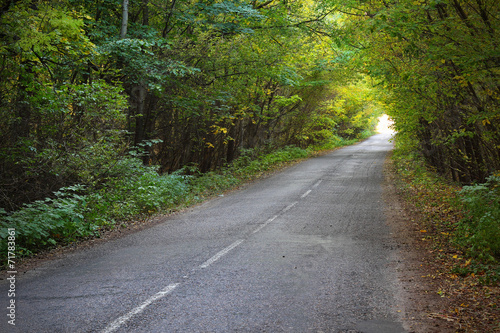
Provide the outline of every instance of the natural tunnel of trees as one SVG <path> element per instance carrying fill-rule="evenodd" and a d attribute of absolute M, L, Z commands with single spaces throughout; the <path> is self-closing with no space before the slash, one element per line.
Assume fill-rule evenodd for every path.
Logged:
<path fill-rule="evenodd" d="M 499 63 L 499 3 L 495 0 L 417 0 L 413 1 L 265 0 L 55 0 L 3 0 L 0 7 L 0 206 L 6 211 L 14 211 L 24 204 L 49 197 L 60 188 L 78 184 L 97 189 L 110 182 L 131 165 L 123 162 L 131 156 L 141 159 L 145 165 L 160 165 L 159 171 L 171 173 L 185 166 L 195 166 L 202 172 L 216 170 L 251 151 L 266 151 L 290 145 L 305 147 L 335 140 L 358 138 L 363 132 L 372 128 L 383 109 L 395 120 L 399 143 L 424 155 L 428 163 L 445 176 L 463 183 L 481 181 L 500 167 Z"/>
<path fill-rule="evenodd" d="M 438 0 L 422 1 L 372 2 L 367 6 L 350 11 L 352 15 L 358 15 L 358 20 L 350 23 L 351 43 L 364 50 L 365 62 L 362 67 L 368 75 L 379 78 L 381 85 L 390 92 L 390 113 L 396 123 L 396 128 L 400 132 L 399 139 L 422 153 L 428 163 L 440 173 L 458 182 L 465 183 L 481 181 L 500 168 L 500 88 L 499 84 L 500 66 L 499 32 L 500 24 L 499 2 L 491 0 Z"/>

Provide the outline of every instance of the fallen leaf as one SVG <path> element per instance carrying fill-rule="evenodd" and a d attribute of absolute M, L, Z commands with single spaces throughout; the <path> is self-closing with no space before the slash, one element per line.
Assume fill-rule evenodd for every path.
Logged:
<path fill-rule="evenodd" d="M 448 316 L 436 313 L 430 313 L 427 315 L 431 318 L 438 318 L 446 320 L 451 322 L 452 321 L 456 320 L 455 319 Z"/>

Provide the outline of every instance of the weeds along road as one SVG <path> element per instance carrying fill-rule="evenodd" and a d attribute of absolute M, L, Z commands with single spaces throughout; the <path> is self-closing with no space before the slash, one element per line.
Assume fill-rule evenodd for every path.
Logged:
<path fill-rule="evenodd" d="M 384 218 L 381 186 L 383 162 L 392 145 L 387 134 L 378 134 L 359 144 L 341 149 L 326 155 L 308 160 L 230 194 L 171 217 L 149 229 L 95 247 L 46 264 L 18 277 L 16 283 L 16 327 L 8 325 L 6 315 L 2 314 L 0 332 L 297 332 L 404 332 L 398 313 L 398 297 L 399 287 L 394 266 L 396 251 Z M 1 307 L 6 314 L 8 284 L 4 279 L 1 283 Z"/>

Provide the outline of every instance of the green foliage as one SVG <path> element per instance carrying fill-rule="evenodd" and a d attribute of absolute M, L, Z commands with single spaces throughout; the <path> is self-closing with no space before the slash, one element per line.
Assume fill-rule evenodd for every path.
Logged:
<path fill-rule="evenodd" d="M 402 144 L 396 140 L 396 148 L 393 155 L 394 165 L 401 180 L 399 184 L 406 196 L 408 201 L 421 213 L 424 218 L 420 223 L 420 228 L 425 230 L 425 235 L 433 240 L 433 245 L 440 250 L 436 252 L 460 253 L 452 258 L 453 266 L 450 273 L 466 276 L 473 274 L 483 283 L 487 284 L 499 282 L 500 276 L 499 253 L 500 245 L 499 241 L 500 233 L 500 206 L 499 179 L 498 175 L 490 176 L 486 183 L 460 187 L 448 181 L 431 170 L 417 149 L 408 149 L 412 142 Z"/>
<path fill-rule="evenodd" d="M 3 46 L 7 49 L 20 49 L 24 52 L 23 56 L 44 64 L 47 57 L 53 57 L 53 59 L 64 57 L 75 57 L 89 54 L 92 50 L 94 46 L 82 33 L 84 24 L 82 18 L 77 14 L 65 8 L 49 2 L 42 1 L 35 7 L 24 1 L 18 1 L 6 14 L 1 17 L 3 27 L 2 31 L 7 34 L 1 37 L 6 42 Z"/>
<path fill-rule="evenodd" d="M 91 84 L 65 84 L 56 88 L 43 87 L 32 93 L 28 100 L 31 106 L 30 113 L 34 123 L 34 129 L 30 130 L 23 136 L 16 138 L 10 134 L 15 125 L 8 125 L 9 121 L 16 122 L 8 108 L 0 109 L 0 113 L 7 121 L 6 127 L 0 127 L 7 138 L 0 147 L 0 166 L 3 170 L 0 180 L 4 185 L 4 196 L 0 198 L 3 207 L 12 210 L 21 205 L 23 200 L 31 201 L 46 197 L 57 188 L 69 186 L 76 183 L 90 185 L 102 181 L 102 178 L 123 152 L 127 143 L 123 141 L 123 133 L 121 129 L 125 120 L 123 112 L 126 102 L 120 88 L 112 86 L 100 80 L 96 80 Z"/>
<path fill-rule="evenodd" d="M 117 67 L 122 66 L 121 74 L 125 76 L 130 83 L 145 85 L 148 88 L 157 93 L 161 93 L 163 87 L 167 82 L 170 76 L 177 77 L 183 77 L 195 74 L 200 69 L 186 65 L 183 61 L 166 58 L 159 59 L 157 54 L 166 53 L 171 49 L 170 43 L 165 39 L 153 37 L 147 39 L 129 38 L 111 41 L 99 47 L 101 55 L 106 56 L 110 59 L 115 59 L 117 63 Z"/>
<path fill-rule="evenodd" d="M 107 220 L 111 221 L 145 213 L 150 214 L 165 209 L 169 209 L 179 202 L 186 195 L 187 189 L 187 185 L 185 179 L 181 176 L 176 174 L 166 175 L 168 174 L 159 175 L 156 168 L 143 166 L 140 160 L 132 159 L 128 159 L 121 162 L 118 168 L 127 170 L 127 172 L 107 183 L 103 187 L 95 196 L 91 197 L 97 208 L 92 211 L 96 219 L 104 221 Z"/>
<path fill-rule="evenodd" d="M 487 176 L 500 168 L 498 149 L 500 145 L 498 83 L 500 76 L 498 69 L 498 58 L 492 55 L 499 53 L 498 39 L 500 30 L 499 21 L 494 19 L 498 14 L 500 7 L 497 0 L 477 1 L 444 1 L 399 1 L 390 3 L 354 1 L 346 2 L 344 11 L 355 15 L 344 17 L 343 24 L 337 28 L 346 32 L 344 39 L 350 45 L 359 46 L 351 60 L 352 65 L 365 70 L 367 74 L 378 80 L 379 86 L 389 91 L 385 97 L 388 107 L 387 112 L 394 119 L 399 136 L 411 136 L 419 142 L 418 146 L 428 164 L 433 166 L 437 171 L 453 180 L 466 184 L 484 181 Z"/>
<path fill-rule="evenodd" d="M 41 248 L 57 244 L 59 240 L 69 241 L 95 234 L 96 228 L 92 223 L 86 222 L 83 213 L 84 208 L 87 203 L 88 196 L 77 194 L 83 190 L 83 186 L 76 185 L 71 187 L 63 188 L 54 193 L 55 199 L 49 198 L 36 201 L 30 204 L 25 204 L 23 208 L 8 216 L 4 210 L 0 220 L 0 239 L 1 253 L 4 254 L 7 248 L 6 244 L 8 235 L 7 228 L 15 228 L 17 236 L 16 241 L 16 247 L 19 255 L 22 256 L 28 255 Z"/>
<path fill-rule="evenodd" d="M 18 236 L 18 242 L 19 256 L 27 255 L 40 249 L 57 244 L 70 242 L 83 237 L 98 235 L 99 229 L 104 226 L 112 225 L 117 222 L 132 218 L 141 214 L 147 214 L 170 209 L 183 200 L 187 193 L 188 187 L 186 178 L 177 174 L 161 175 L 157 174 L 157 168 L 144 166 L 140 159 L 132 157 L 118 160 L 108 171 L 108 181 L 99 189 L 77 185 L 61 189 L 53 193 L 54 198 L 48 198 L 25 205 L 20 209 L 10 214 L 3 211 L 0 222 L 2 252 L 6 249 L 7 228 L 15 228 Z"/>
<path fill-rule="evenodd" d="M 235 169 L 235 173 L 240 177 L 246 178 L 258 174 L 268 171 L 272 168 L 277 166 L 288 161 L 304 158 L 308 157 L 311 151 L 294 146 L 288 146 L 273 152 L 259 156 L 255 160 L 251 160 L 248 164 L 243 166 L 237 161 L 235 165 L 240 167 Z"/>
<path fill-rule="evenodd" d="M 466 217 L 460 221 L 457 231 L 456 238 L 457 243 L 471 255 L 487 262 L 496 262 L 500 261 L 500 177 L 498 176 L 490 176 L 485 183 L 463 187 L 460 194 L 466 213 Z"/>
<path fill-rule="evenodd" d="M 312 145 L 311 148 L 315 151 L 329 150 L 337 148 L 352 144 L 358 141 L 359 140 L 353 139 L 345 139 L 341 137 L 335 135 L 331 135 L 331 133 L 329 133 L 329 137 L 327 137 L 323 140 L 319 141 L 319 143 L 317 144 Z"/>
<path fill-rule="evenodd" d="M 203 174 L 199 173 L 195 176 L 191 176 L 189 179 L 189 188 L 190 192 L 186 199 L 185 204 L 195 203 L 213 195 L 218 194 L 232 188 L 241 182 L 236 176 L 229 172 L 215 173 L 217 172 L 209 172 Z"/>
<path fill-rule="evenodd" d="M 254 31 L 247 25 L 257 22 L 265 18 L 266 17 L 253 8 L 253 6 L 242 1 L 236 0 L 238 1 L 223 1 L 212 3 L 197 2 L 193 8 L 196 11 L 191 13 L 192 17 L 200 15 L 202 19 L 197 21 L 202 24 L 205 29 L 211 28 L 222 34 L 251 33 Z"/>

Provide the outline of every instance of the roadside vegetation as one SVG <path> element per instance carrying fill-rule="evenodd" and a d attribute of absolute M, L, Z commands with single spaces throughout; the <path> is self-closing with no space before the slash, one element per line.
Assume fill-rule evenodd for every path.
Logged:
<path fill-rule="evenodd" d="M 419 236 L 432 261 L 423 263 L 432 271 L 423 279 L 432 279 L 437 289 L 432 291 L 447 299 L 447 308 L 443 308 L 439 314 L 433 314 L 437 320 L 445 320 L 453 324 L 458 332 L 495 332 L 500 330 L 500 255 L 499 250 L 500 215 L 500 178 L 497 173 L 488 178 L 485 183 L 480 183 L 464 186 L 444 178 L 426 165 L 422 156 L 415 150 L 408 150 L 405 145 L 397 144 L 393 156 L 393 167 L 400 193 L 414 217 L 419 229 Z"/>
<path fill-rule="evenodd" d="M 478 1 L 460 0 L 420 0 L 416 1 L 373 1 L 350 3 L 343 11 L 353 15 L 338 26 L 339 31 L 349 31 L 349 44 L 354 46 L 355 57 L 363 71 L 378 83 L 382 89 L 378 96 L 385 102 L 385 111 L 394 121 L 396 136 L 395 165 L 407 201 L 422 217 L 420 231 L 422 242 L 426 242 L 436 261 L 436 273 L 428 278 L 440 279 L 441 289 L 434 291 L 450 300 L 450 308 L 440 319 L 454 322 L 457 331 L 476 332 L 500 332 L 499 291 L 500 189 L 499 185 L 500 167 L 500 57 L 499 41 L 500 33 L 500 2 L 491 0 Z"/>

